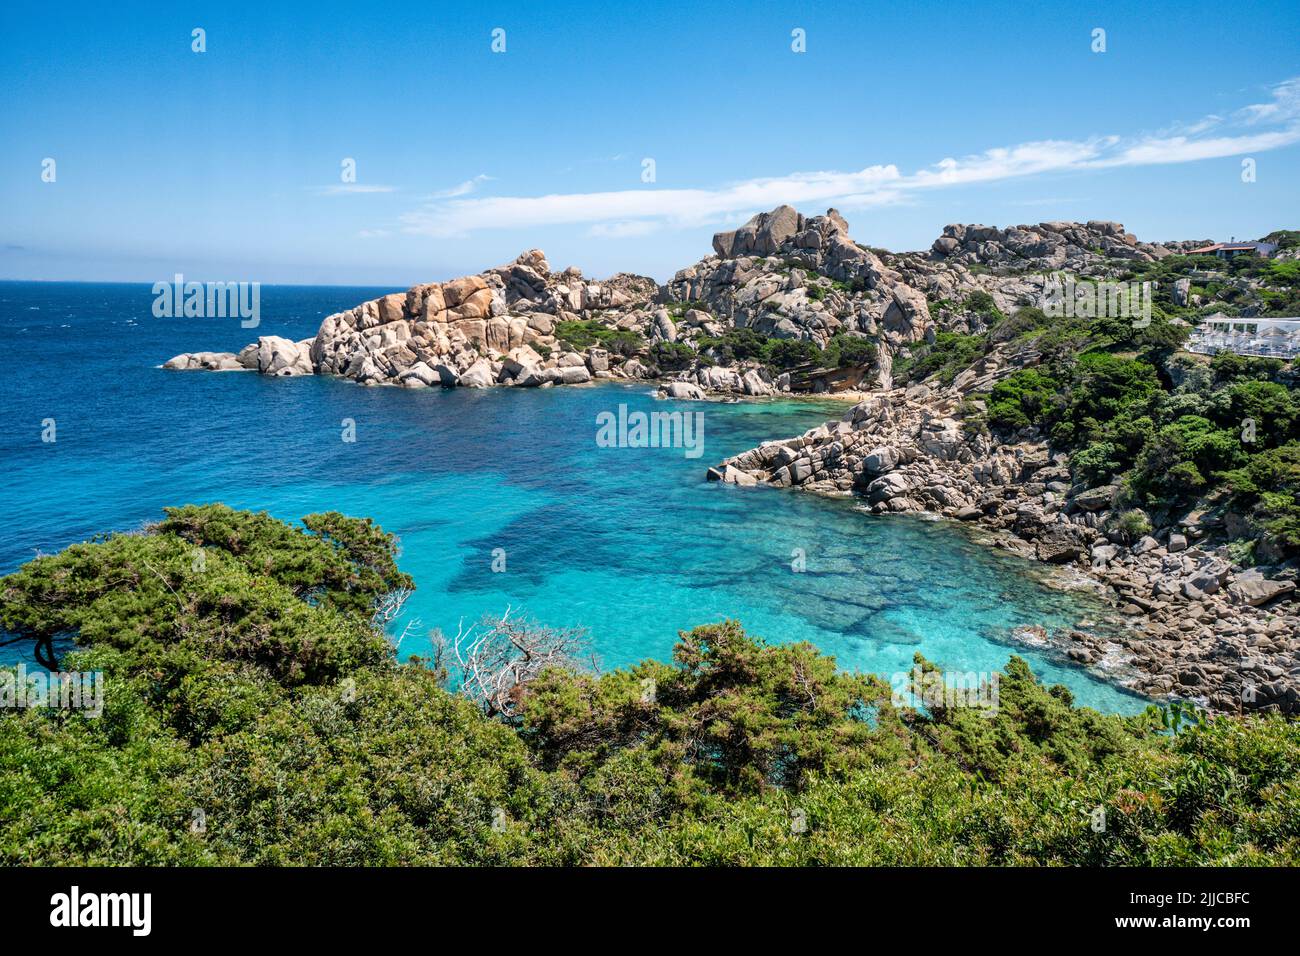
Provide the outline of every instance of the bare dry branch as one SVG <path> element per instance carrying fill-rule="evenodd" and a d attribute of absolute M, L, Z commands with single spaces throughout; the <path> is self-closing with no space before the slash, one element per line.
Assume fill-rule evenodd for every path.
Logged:
<path fill-rule="evenodd" d="M 586 629 L 562 629 L 543 626 L 531 621 L 511 617 L 511 607 L 499 616 L 486 615 L 479 623 L 466 628 L 462 619 L 454 637 L 449 639 L 440 633 L 435 633 L 435 660 L 441 664 L 454 664 L 460 691 L 481 705 L 488 715 L 512 719 L 517 718 L 528 685 L 549 667 L 575 668 L 590 665 L 594 670 L 594 660 L 587 650 Z"/>
<path fill-rule="evenodd" d="M 398 617 L 413 591 L 408 588 L 399 588 L 384 595 L 378 603 L 374 611 L 373 620 L 376 626 L 382 629 Z"/>
<path fill-rule="evenodd" d="M 410 635 L 414 631 L 418 631 L 422 626 L 422 622 L 420 618 L 412 618 L 404 627 L 402 631 L 395 641 L 395 651 L 400 651 L 402 644 Z"/>

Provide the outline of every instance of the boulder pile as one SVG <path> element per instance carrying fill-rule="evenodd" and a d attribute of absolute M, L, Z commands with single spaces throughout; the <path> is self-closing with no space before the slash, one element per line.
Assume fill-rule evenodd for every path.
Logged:
<path fill-rule="evenodd" d="M 1001 443 L 966 423 L 962 392 L 921 384 L 876 395 L 850 408 L 844 416 L 793 438 L 766 442 L 708 469 L 708 479 L 741 485 L 768 484 L 836 495 L 858 494 L 873 514 L 917 512 L 976 522 L 994 532 L 990 542 L 1028 558 L 1073 568 L 1097 582 L 1129 625 L 1121 639 L 1075 631 L 1061 651 L 1080 664 L 1113 666 L 1117 652 L 1136 672 L 1130 686 L 1150 696 L 1196 699 L 1214 711 L 1267 710 L 1300 714 L 1300 613 L 1294 576 L 1272 580 L 1258 571 L 1236 568 L 1225 548 L 1207 549 L 1195 544 L 1204 534 L 1200 516 L 1190 515 L 1179 525 L 1131 540 L 1116 521 L 1116 486 L 1085 487 L 1072 484 L 1065 454 L 1052 454 L 1044 441 Z"/>
<path fill-rule="evenodd" d="M 186 353 L 170 359 L 163 367 L 174 369 L 249 369 L 275 376 L 323 374 L 342 376 L 366 385 L 387 384 L 413 388 L 439 386 L 488 387 L 499 384 L 532 387 L 585 383 L 596 377 L 618 377 L 621 361 L 604 349 L 591 345 L 580 351 L 566 347 L 555 335 L 558 321 L 582 321 L 616 312 L 620 329 L 647 329 L 654 319 L 644 309 L 659 291 L 653 280 L 622 273 L 605 282 L 587 282 L 576 268 L 553 274 L 541 250 L 529 250 L 508 265 L 442 283 L 428 283 L 382 297 L 325 318 L 314 338 L 296 342 L 277 336 L 264 336 L 237 353 Z M 641 378 L 636 364 L 627 373 Z"/>

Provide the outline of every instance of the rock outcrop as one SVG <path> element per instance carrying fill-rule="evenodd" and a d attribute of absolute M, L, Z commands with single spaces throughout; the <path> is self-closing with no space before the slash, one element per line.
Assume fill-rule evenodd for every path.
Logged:
<path fill-rule="evenodd" d="M 1038 271 L 1061 269 L 1081 270 L 1109 259 L 1151 261 L 1170 255 L 1170 249 L 1158 244 L 1142 243 L 1120 223 L 1104 221 L 1078 223 L 1057 221 L 1000 228 L 994 226 L 955 224 L 945 226 L 941 235 L 931 246 L 930 254 L 932 259 L 950 264 L 996 266 L 1014 265 Z"/>
<path fill-rule="evenodd" d="M 921 341 L 932 328 L 925 295 L 909 287 L 872 252 L 851 240 L 847 223 L 834 208 L 821 216 L 806 218 L 787 205 L 758 215 L 738 230 L 713 236 L 715 255 L 677 273 L 666 287 L 669 299 L 698 304 L 731 327 L 752 329 L 762 334 L 782 338 L 805 339 L 823 346 L 835 332 L 850 332 L 898 343 Z"/>
<path fill-rule="evenodd" d="M 188 353 L 172 358 L 163 367 L 182 370 L 252 368 L 263 374 L 282 376 L 324 374 L 342 376 L 367 385 L 386 384 L 407 387 L 488 387 L 500 384 L 533 387 L 586 383 L 594 377 L 619 377 L 621 356 L 615 362 L 605 349 L 589 348 L 580 353 L 556 337 L 557 323 L 617 315 L 621 329 L 647 331 L 653 319 L 645 310 L 659 290 L 653 280 L 622 273 L 602 282 L 586 281 L 576 268 L 553 274 L 541 250 L 529 250 L 508 265 L 441 283 L 423 284 L 367 302 L 324 318 L 314 338 L 298 342 L 265 335 L 239 353 Z M 642 377 L 640 365 L 629 368 L 629 377 Z"/>
<path fill-rule="evenodd" d="M 1300 610 L 1293 598 L 1295 579 L 1273 580 L 1256 571 L 1235 569 L 1225 549 L 1206 550 L 1187 540 L 1199 530 L 1194 522 L 1131 542 L 1111 523 L 1115 486 L 1082 487 L 1072 484 L 1065 454 L 1053 454 L 1041 439 L 1002 443 L 965 421 L 966 398 L 960 391 L 920 385 L 878 394 L 854 406 L 842 417 L 792 438 L 768 442 L 726 460 L 707 471 L 711 480 L 740 484 L 768 484 L 828 494 L 860 496 L 872 514 L 922 512 L 978 523 L 997 533 L 996 543 L 1021 555 L 1051 564 L 1073 566 L 1100 583 L 1118 610 L 1132 620 L 1117 649 L 1109 638 L 1078 632 L 1071 635 L 1074 660 L 1096 663 L 1118 649 L 1137 672 L 1130 686 L 1151 696 L 1195 698 L 1219 713 L 1258 709 L 1300 714 Z"/>

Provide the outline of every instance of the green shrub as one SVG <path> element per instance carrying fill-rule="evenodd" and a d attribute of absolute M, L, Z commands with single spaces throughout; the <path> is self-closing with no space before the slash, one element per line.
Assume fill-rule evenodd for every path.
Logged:
<path fill-rule="evenodd" d="M 752 361 L 767 362 L 772 340 L 748 328 L 727 329 L 721 336 L 715 337 L 702 336 L 697 339 L 697 346 L 701 352 L 707 352 L 724 364 L 731 364 L 738 361 Z"/>
<path fill-rule="evenodd" d="M 693 364 L 697 357 L 696 352 L 685 343 L 661 341 L 654 342 L 650 352 L 651 359 L 662 371 L 676 371 L 688 368 Z"/>
<path fill-rule="evenodd" d="M 599 346 L 613 353 L 625 356 L 633 355 L 644 347 L 645 340 L 639 333 L 628 330 L 621 330 L 604 325 L 596 320 L 561 320 L 555 324 L 554 334 L 558 341 L 571 351 L 583 351 L 593 346 Z"/>
<path fill-rule="evenodd" d="M 1008 342 L 1021 336 L 1047 327 L 1051 322 L 1041 308 L 1034 307 L 1021 307 L 1009 317 L 997 323 L 989 332 L 989 340 L 994 343 Z"/>
<path fill-rule="evenodd" d="M 823 352 L 822 362 L 829 367 L 841 368 L 848 367 L 863 367 L 873 365 L 878 359 L 878 349 L 875 343 L 863 337 L 837 332 L 830 340 Z"/>
<path fill-rule="evenodd" d="M 1133 542 L 1152 532 L 1152 522 L 1146 513 L 1137 509 L 1132 509 L 1121 513 L 1113 519 L 1113 527 L 1121 533 L 1128 542 Z"/>
<path fill-rule="evenodd" d="M 982 356 L 984 351 L 984 341 L 981 336 L 947 332 L 940 332 L 935 335 L 933 344 L 918 346 L 914 351 L 915 359 L 908 372 L 909 380 L 918 382 L 934 375 L 945 385 L 950 385 L 957 375 Z"/>
<path fill-rule="evenodd" d="M 265 515 L 234 511 L 220 504 L 167 509 L 167 518 L 147 534 L 117 534 L 100 543 L 73 546 L 56 556 L 38 558 L 5 579 L 0 625 L 9 633 L 37 644 L 71 634 L 85 647 L 113 647 L 145 660 L 165 655 L 176 645 L 200 657 L 236 660 L 257 667 L 287 685 L 331 678 L 384 657 L 385 644 L 369 625 L 388 597 L 414 587 L 410 577 L 396 569 L 396 542 L 370 521 L 348 518 L 333 512 L 304 518 L 305 532 Z"/>
<path fill-rule="evenodd" d="M 822 360 L 821 350 L 814 342 L 800 339 L 773 339 L 767 351 L 768 364 L 778 370 L 786 370 L 807 364 L 820 365 Z"/>
<path fill-rule="evenodd" d="M 356 654 L 355 634 L 325 624 L 342 620 L 380 640 L 361 589 L 408 585 L 387 568 L 396 544 L 370 523 L 331 516 L 314 531 L 208 505 L 178 515 L 169 530 L 114 537 L 33 561 L 0 582 L 0 620 L 22 633 L 71 621 L 80 647 L 66 665 L 105 673 L 109 688 L 102 717 L 38 709 L 0 711 L 0 864 L 7 865 L 1140 865 L 1295 865 L 1300 862 L 1300 725 L 1277 717 L 1205 719 L 1180 708 L 1123 718 L 1076 707 L 1067 689 L 1040 685 L 1024 661 L 1012 656 L 986 706 L 911 708 L 900 698 L 940 671 L 922 657 L 900 682 L 846 672 L 809 644 L 765 644 L 729 621 L 681 633 L 671 664 L 653 661 L 599 675 L 552 668 L 517 690 L 523 716 L 515 723 L 496 720 L 445 686 L 439 669 L 397 664 L 391 652 Z M 234 609 L 267 605 L 283 611 L 292 600 L 306 609 L 280 641 L 267 646 L 263 618 L 245 622 Z M 293 680 L 286 680 L 284 648 L 316 644 Z M 203 574 L 223 581 L 222 599 L 190 604 Z M 208 556 L 196 571 L 191 554 L 197 534 Z M 1107 831 L 1095 833 L 1088 815 L 1101 806 Z M 344 566 L 354 567 L 356 580 L 334 576 Z"/>
<path fill-rule="evenodd" d="M 1090 485 L 1100 484 L 1108 480 L 1113 475 L 1122 471 L 1126 464 L 1120 449 L 1115 443 L 1107 441 L 1097 441 L 1073 453 L 1070 458 L 1071 472 L 1078 480 Z"/>
<path fill-rule="evenodd" d="M 1033 424 L 1044 424 L 1054 416 L 1060 397 L 1061 382 L 1036 368 L 1029 368 L 1017 372 L 997 383 L 992 390 L 988 403 L 988 419 L 991 427 L 1014 430 L 1028 427 Z"/>
<path fill-rule="evenodd" d="M 987 325 L 993 325 L 1004 318 L 1003 313 L 998 309 L 992 295 L 982 290 L 978 290 L 969 294 L 966 299 L 966 307 L 984 318 Z"/>
<path fill-rule="evenodd" d="M 1280 447 L 1266 450 L 1251 457 L 1245 465 L 1229 472 L 1224 476 L 1227 486 L 1232 490 L 1239 505 L 1247 509 L 1262 530 L 1274 536 L 1287 548 L 1300 550 L 1300 441 L 1294 441 Z"/>

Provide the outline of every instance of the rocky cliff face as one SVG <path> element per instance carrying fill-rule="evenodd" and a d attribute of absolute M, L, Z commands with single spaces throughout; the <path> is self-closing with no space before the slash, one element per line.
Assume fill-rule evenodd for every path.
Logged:
<path fill-rule="evenodd" d="M 1294 580 L 1276 580 L 1234 566 L 1226 548 L 1197 545 L 1205 533 L 1202 515 L 1190 514 L 1180 523 L 1134 541 L 1112 529 L 1117 487 L 1089 487 L 1072 482 L 1066 454 L 1054 454 L 1042 440 L 999 441 L 966 421 L 973 407 L 960 387 L 942 388 L 921 384 L 880 393 L 850 408 L 843 417 L 796 437 L 767 442 L 708 469 L 709 479 L 740 485 L 770 484 L 828 494 L 859 495 L 874 514 L 922 512 L 980 524 L 996 533 L 999 546 L 1050 564 L 1075 566 L 1091 576 L 1132 624 L 1118 642 L 1082 631 L 1072 632 L 1063 653 L 1087 666 L 1120 658 L 1137 670 L 1131 686 L 1145 694 L 1197 699 L 1218 712 L 1261 709 L 1300 714 L 1300 621 L 1294 601 L 1278 601 L 1295 591 Z M 1001 354 L 984 373 L 982 388 L 1025 363 L 1027 356 Z"/>

